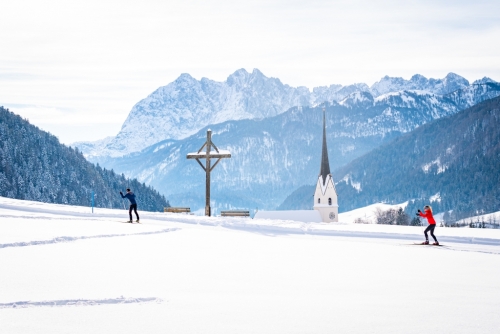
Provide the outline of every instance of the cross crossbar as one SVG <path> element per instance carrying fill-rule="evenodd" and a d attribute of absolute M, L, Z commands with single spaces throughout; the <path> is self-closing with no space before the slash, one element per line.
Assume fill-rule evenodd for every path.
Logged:
<path fill-rule="evenodd" d="M 188 159 L 195 159 L 201 167 L 202 167 L 206 174 L 206 200 L 205 215 L 209 216 L 211 215 L 210 200 L 210 174 L 217 164 L 224 158 L 231 158 L 231 153 L 226 150 L 219 150 L 216 145 L 212 143 L 211 138 L 212 131 L 209 128 L 207 131 L 207 140 L 200 149 L 196 152 L 192 153 L 188 153 L 186 157 Z M 218 159 L 212 167 L 211 165 L 211 159 Z M 206 159 L 204 166 L 201 162 L 200 159 Z M 216 152 L 211 151 L 212 147 Z"/>

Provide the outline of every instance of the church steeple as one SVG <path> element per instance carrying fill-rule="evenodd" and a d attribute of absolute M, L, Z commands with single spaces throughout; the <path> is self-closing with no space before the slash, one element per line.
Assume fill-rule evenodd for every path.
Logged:
<path fill-rule="evenodd" d="M 334 182 L 331 175 L 328 155 L 326 135 L 326 114 L 325 107 L 323 107 L 323 132 L 322 151 L 320 173 L 318 177 L 314 198 L 314 204 L 313 208 L 319 212 L 323 222 L 338 222 L 338 200 Z"/>
<path fill-rule="evenodd" d="M 322 152 L 321 163 L 320 172 L 320 176 L 322 176 L 323 185 L 325 185 L 327 178 L 327 176 L 332 173 L 330 173 L 330 168 L 329 163 L 327 146 L 326 133 L 326 114 L 325 107 L 323 107 L 323 133 Z"/>

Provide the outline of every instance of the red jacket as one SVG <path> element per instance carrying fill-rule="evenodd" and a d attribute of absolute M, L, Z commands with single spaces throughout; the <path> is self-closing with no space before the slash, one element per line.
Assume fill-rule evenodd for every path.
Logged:
<path fill-rule="evenodd" d="M 431 211 L 429 210 L 427 211 L 424 212 L 426 213 L 419 212 L 419 215 L 423 217 L 427 218 L 429 224 L 436 224 L 436 223 L 434 219 Z"/>

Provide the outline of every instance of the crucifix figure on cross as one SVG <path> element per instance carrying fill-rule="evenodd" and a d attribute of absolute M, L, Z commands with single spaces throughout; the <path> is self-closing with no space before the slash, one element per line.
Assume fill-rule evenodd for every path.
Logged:
<path fill-rule="evenodd" d="M 211 216 L 210 199 L 210 173 L 220 161 L 223 158 L 231 158 L 230 152 L 226 150 L 220 150 L 213 144 L 211 139 L 212 133 L 210 129 L 207 130 L 207 140 L 201 148 L 196 153 L 187 153 L 187 159 L 195 159 L 206 172 L 206 199 L 205 216 Z M 211 166 L 211 159 L 218 159 L 213 166 Z M 206 159 L 205 166 L 201 163 L 199 159 Z M 207 150 L 203 151 L 204 147 Z M 211 150 L 213 148 L 215 152 Z"/>

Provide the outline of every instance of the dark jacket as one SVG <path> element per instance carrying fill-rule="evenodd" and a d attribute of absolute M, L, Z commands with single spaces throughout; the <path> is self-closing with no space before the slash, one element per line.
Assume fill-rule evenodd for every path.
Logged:
<path fill-rule="evenodd" d="M 120 193 L 122 197 L 123 198 L 127 198 L 129 200 L 131 204 L 137 204 L 135 198 L 135 194 L 132 192 L 128 192 L 128 193 L 124 195 L 121 193 Z"/>

